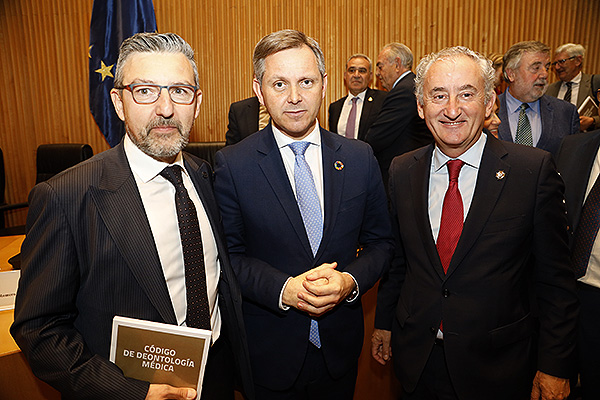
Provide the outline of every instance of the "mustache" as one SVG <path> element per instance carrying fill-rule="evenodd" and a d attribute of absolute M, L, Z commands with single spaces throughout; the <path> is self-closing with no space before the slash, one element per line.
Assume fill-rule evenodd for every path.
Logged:
<path fill-rule="evenodd" d="M 182 130 L 182 125 L 180 121 L 175 119 L 168 119 L 160 116 L 150 121 L 146 127 L 146 131 L 148 132 L 152 129 L 158 127 L 172 127 L 177 129 L 181 134 Z"/>

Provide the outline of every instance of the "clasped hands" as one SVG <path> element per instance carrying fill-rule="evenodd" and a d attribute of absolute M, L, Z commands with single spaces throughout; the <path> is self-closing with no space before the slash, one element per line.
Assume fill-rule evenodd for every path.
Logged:
<path fill-rule="evenodd" d="M 355 286 L 354 279 L 348 274 L 342 273 L 336 270 L 337 262 L 332 263 L 325 263 L 288 280 L 288 281 L 283 291 L 282 302 L 286 305 L 307 313 L 312 317 L 316 317 L 325 314 L 350 295 Z"/>

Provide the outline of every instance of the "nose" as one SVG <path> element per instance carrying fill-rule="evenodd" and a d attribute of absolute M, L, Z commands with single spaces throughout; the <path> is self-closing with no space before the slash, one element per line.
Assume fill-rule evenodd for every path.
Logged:
<path fill-rule="evenodd" d="M 296 104 L 300 102 L 301 100 L 300 92 L 300 88 L 296 85 L 291 85 L 289 90 L 288 101 L 289 103 Z"/>
<path fill-rule="evenodd" d="M 162 88 L 160 95 L 156 102 L 156 113 L 166 118 L 171 117 L 174 111 L 174 104 L 169 95 L 167 88 Z"/>
<path fill-rule="evenodd" d="M 452 120 L 456 119 L 461 113 L 459 105 L 458 100 L 456 97 L 450 96 L 446 105 L 444 112 L 445 116 Z"/>

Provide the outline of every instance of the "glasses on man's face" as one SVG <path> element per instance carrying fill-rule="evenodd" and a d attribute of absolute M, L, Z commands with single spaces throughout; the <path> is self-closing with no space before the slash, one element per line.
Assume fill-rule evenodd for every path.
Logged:
<path fill-rule="evenodd" d="M 188 105 L 193 103 L 198 88 L 196 86 L 188 85 L 160 85 L 144 83 L 137 83 L 115 88 L 121 90 L 126 89 L 130 91 L 135 102 L 139 104 L 151 104 L 156 102 L 160 97 L 163 88 L 167 89 L 170 99 L 177 104 Z"/>
<path fill-rule="evenodd" d="M 564 65 L 567 61 L 575 58 L 577 56 L 573 56 L 568 58 L 557 60 L 551 63 L 551 64 L 554 68 L 557 64 L 560 66 Z"/>

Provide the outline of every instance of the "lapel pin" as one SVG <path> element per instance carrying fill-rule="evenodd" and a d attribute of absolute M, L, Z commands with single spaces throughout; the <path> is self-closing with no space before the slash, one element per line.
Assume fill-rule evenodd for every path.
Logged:
<path fill-rule="evenodd" d="M 502 180 L 505 176 L 505 172 L 502 170 L 500 170 L 496 172 L 495 176 L 497 180 Z"/>
<path fill-rule="evenodd" d="M 334 164 L 335 169 L 339 171 L 340 171 L 344 168 L 344 164 L 340 161 L 336 161 Z"/>
<path fill-rule="evenodd" d="M 373 100 L 372 96 L 371 98 L 370 96 L 367 100 L 367 101 L 372 102 Z"/>

